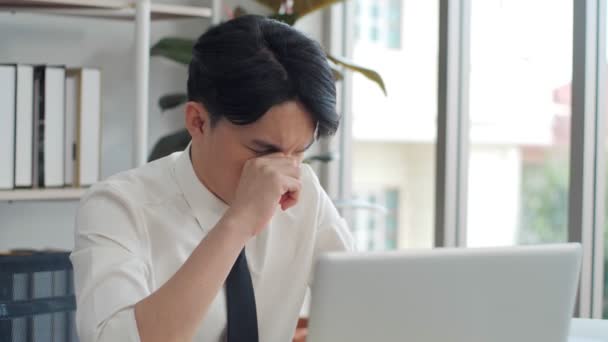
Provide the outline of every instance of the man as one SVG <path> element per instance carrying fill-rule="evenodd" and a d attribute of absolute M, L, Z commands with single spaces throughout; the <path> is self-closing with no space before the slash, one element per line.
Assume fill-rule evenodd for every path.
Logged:
<path fill-rule="evenodd" d="M 316 257 L 323 252 L 352 249 L 352 240 L 344 220 L 339 215 L 309 166 L 301 164 L 304 153 L 318 136 L 328 136 L 336 131 L 340 120 L 335 111 L 335 84 L 323 51 L 316 43 L 287 25 L 258 16 L 245 16 L 212 28 L 200 37 L 194 47 L 188 81 L 188 102 L 185 108 L 185 125 L 193 140 L 187 149 L 138 168 L 114 176 L 94 186 L 82 200 L 76 223 L 76 247 L 71 257 L 74 266 L 77 301 L 77 327 L 82 342 L 130 341 L 291 341 Z"/>

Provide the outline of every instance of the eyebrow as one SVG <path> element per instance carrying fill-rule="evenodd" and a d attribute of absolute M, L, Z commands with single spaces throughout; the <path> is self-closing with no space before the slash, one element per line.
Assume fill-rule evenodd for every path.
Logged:
<path fill-rule="evenodd" d="M 253 144 L 260 148 L 271 151 L 276 152 L 282 151 L 281 147 L 271 143 L 261 140 L 256 139 L 252 141 Z M 307 146 L 303 149 L 298 151 L 299 152 L 303 152 L 307 150 L 314 144 L 315 140 L 314 137 Z"/>

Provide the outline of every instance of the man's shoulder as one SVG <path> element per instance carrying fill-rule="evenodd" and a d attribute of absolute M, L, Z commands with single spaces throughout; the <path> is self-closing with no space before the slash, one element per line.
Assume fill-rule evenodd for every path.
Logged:
<path fill-rule="evenodd" d="M 89 189 L 87 195 L 91 195 L 98 191 L 110 190 L 127 199 L 132 200 L 140 204 L 160 202 L 178 193 L 178 189 L 174 174 L 174 166 L 176 160 L 182 152 L 175 152 L 175 153 L 148 163 L 139 167 L 119 172 L 96 184 Z"/>

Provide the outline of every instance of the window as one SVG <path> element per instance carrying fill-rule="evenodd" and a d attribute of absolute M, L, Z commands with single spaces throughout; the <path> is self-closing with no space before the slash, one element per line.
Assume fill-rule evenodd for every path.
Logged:
<path fill-rule="evenodd" d="M 355 11 L 354 20 L 351 26 L 355 32 L 355 41 L 362 40 L 375 43 L 391 49 L 400 49 L 402 36 L 402 0 L 354 0 Z M 363 37 L 359 34 L 364 31 L 367 36 Z M 367 12 L 360 9 L 370 9 Z"/>
<path fill-rule="evenodd" d="M 390 1 L 382 0 L 375 3 L 388 5 L 391 11 L 382 11 L 382 23 L 395 22 L 392 30 L 378 30 L 381 36 L 383 31 L 388 37 L 378 37 L 383 44 L 379 46 L 370 41 L 360 40 L 355 41 L 352 59 L 359 64 L 376 70 L 383 76 L 389 94 L 386 98 L 376 85 L 360 75 L 353 75 L 352 106 L 352 192 L 355 202 L 361 205 L 348 216 L 359 248 L 377 250 L 411 247 L 431 247 L 433 242 L 434 206 L 434 152 L 436 129 L 437 43 L 438 28 L 438 2 L 418 0 Z M 357 17 L 353 24 L 365 28 L 371 18 Z M 401 13 L 401 6 L 409 9 L 408 13 Z M 358 0 L 362 9 L 367 1 Z"/>
<path fill-rule="evenodd" d="M 396 249 L 398 241 L 399 211 L 399 189 L 393 188 L 388 188 L 384 189 L 374 186 L 367 189 L 360 187 L 355 198 L 355 202 L 360 204 L 353 217 L 351 223 L 354 233 L 357 250 L 379 250 Z"/>
<path fill-rule="evenodd" d="M 399 49 L 401 46 L 401 7 L 402 3 L 401 0 L 390 0 L 387 12 L 387 16 L 386 20 L 387 26 L 387 47 L 394 49 Z"/>
<path fill-rule="evenodd" d="M 526 1 L 472 0 L 470 53 L 471 57 L 470 88 L 470 132 L 467 245 L 472 246 L 509 245 L 567 241 L 568 183 L 569 169 L 570 87 L 572 68 L 572 1 L 566 0 Z"/>
<path fill-rule="evenodd" d="M 371 6 L 370 9 L 370 17 L 375 20 L 376 20 L 379 18 L 379 14 L 380 12 L 378 3 L 375 1 L 374 1 Z"/>
<path fill-rule="evenodd" d="M 608 136 L 598 135 L 600 131 L 608 132 L 608 96 L 600 96 L 608 91 L 608 10 L 606 1 L 536 0 L 476 0 L 436 1 L 414 0 L 394 1 L 355 0 L 362 9 L 355 22 L 362 29 L 351 56 L 358 64 L 375 69 L 384 77 L 389 94 L 385 98 L 373 83 L 359 75 L 354 76 L 347 97 L 352 122 L 351 143 L 344 151 L 351 151 L 342 168 L 351 182 L 351 191 L 361 206 L 349 219 L 363 249 L 384 249 L 434 246 L 435 218 L 448 224 L 436 227 L 443 238 L 439 245 L 472 247 L 550 243 L 585 237 L 577 315 L 608 318 L 608 150 Z M 452 153 L 441 164 L 456 168 L 440 171 L 446 178 L 437 182 L 449 197 L 439 213 L 435 208 L 435 148 Z M 437 146 L 437 118 L 449 135 Z M 369 33 L 372 26 L 378 29 L 378 41 L 372 42 Z M 436 113 L 438 104 L 451 106 L 447 112 Z M 372 16 L 370 6 L 379 5 L 377 21 Z M 439 4 L 447 6 L 443 15 L 439 18 Z M 604 249 L 598 247 L 603 231 Z M 442 64 L 442 71 L 437 68 L 438 56 Z M 466 215 L 459 211 L 461 205 L 467 210 Z M 440 37 L 438 28 L 447 29 Z M 441 92 L 437 97 L 438 79 Z M 576 134 L 569 136 L 573 126 Z M 602 122 L 606 127 L 595 127 Z"/>
<path fill-rule="evenodd" d="M 378 27 L 374 26 L 373 25 L 370 29 L 370 41 L 375 42 L 376 42 L 379 40 L 379 36 Z"/>
<path fill-rule="evenodd" d="M 604 229 L 603 233 L 604 237 L 603 260 L 603 267 L 604 271 L 603 278 L 603 292 L 602 319 L 608 319 L 608 191 L 605 191 L 605 201 L 603 209 L 604 217 Z M 608 82 L 608 42 L 606 42 L 604 54 L 600 60 L 603 62 L 603 69 L 601 66 L 599 70 L 605 73 L 599 77 L 600 82 L 604 82 L 604 92 L 608 89 L 606 82 Z M 598 105 L 598 109 L 603 111 L 605 116 L 605 125 L 604 132 L 608 133 L 608 94 L 604 94 L 603 101 L 603 108 Z M 605 172 L 604 179 L 606 180 L 606 184 L 608 187 L 608 165 L 605 164 L 608 163 L 608 135 L 605 142 L 604 152 Z M 600 154 L 602 151 L 602 147 L 598 148 Z M 605 36 L 608 41 L 608 34 Z M 605 9 L 608 11 L 608 5 Z M 608 18 L 608 13 L 606 14 Z"/>

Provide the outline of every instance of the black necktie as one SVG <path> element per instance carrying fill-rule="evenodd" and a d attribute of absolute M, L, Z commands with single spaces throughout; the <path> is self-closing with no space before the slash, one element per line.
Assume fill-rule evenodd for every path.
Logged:
<path fill-rule="evenodd" d="M 245 253 L 245 248 L 240 253 L 227 278 L 225 286 L 226 288 L 227 313 L 227 342 L 258 342 L 258 333 L 256 307 L 254 291 Z"/>

